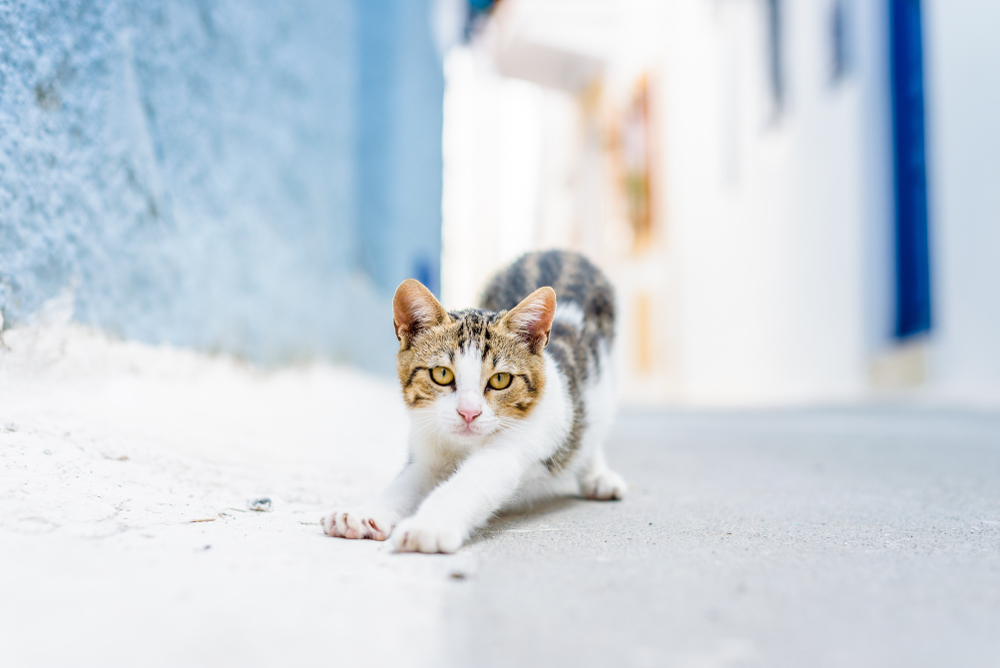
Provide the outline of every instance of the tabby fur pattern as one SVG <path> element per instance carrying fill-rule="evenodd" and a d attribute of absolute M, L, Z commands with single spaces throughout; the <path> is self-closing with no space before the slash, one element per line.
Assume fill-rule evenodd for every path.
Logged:
<path fill-rule="evenodd" d="M 335 537 L 390 539 L 395 551 L 454 552 L 495 513 L 556 495 L 573 494 L 604 500 L 623 498 L 625 483 L 606 465 L 601 447 L 614 413 L 614 383 L 611 356 L 615 333 L 615 292 L 605 276 L 584 256 L 563 250 L 527 254 L 496 275 L 485 288 L 480 308 L 447 312 L 425 286 L 410 278 L 399 286 L 393 301 L 395 330 L 400 343 L 396 365 L 403 396 L 411 416 L 410 461 L 398 477 L 376 500 L 355 509 L 336 509 L 322 519 L 325 532 Z"/>

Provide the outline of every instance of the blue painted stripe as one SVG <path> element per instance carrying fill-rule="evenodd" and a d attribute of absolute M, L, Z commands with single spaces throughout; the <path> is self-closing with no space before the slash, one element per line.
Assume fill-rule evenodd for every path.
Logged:
<path fill-rule="evenodd" d="M 930 330 L 932 321 L 928 221 L 928 200 L 926 166 L 922 20 L 920 0 L 890 0 L 890 38 L 892 111 L 894 163 L 896 299 L 895 337 L 904 338 Z"/>

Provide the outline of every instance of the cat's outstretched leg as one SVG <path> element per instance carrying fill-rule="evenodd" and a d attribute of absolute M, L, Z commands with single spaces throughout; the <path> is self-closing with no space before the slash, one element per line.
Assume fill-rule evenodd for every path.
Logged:
<path fill-rule="evenodd" d="M 325 533 L 331 536 L 352 539 L 363 539 L 386 540 L 400 521 L 412 514 L 433 486 L 428 480 L 429 475 L 423 468 L 411 463 L 397 477 L 376 500 L 355 508 L 334 510 L 322 518 L 321 522 Z"/>
<path fill-rule="evenodd" d="M 523 451 L 510 443 L 496 443 L 490 447 L 470 455 L 453 475 L 434 490 L 421 505 L 416 514 L 400 523 L 392 535 L 392 548 L 398 552 L 451 553 L 457 551 L 475 528 L 484 524 L 514 494 L 527 466 Z"/>
<path fill-rule="evenodd" d="M 587 468 L 585 468 L 579 479 L 582 494 L 585 498 L 597 500 L 619 500 L 624 498 L 627 485 L 620 475 L 610 469 L 605 461 L 602 449 L 599 445 L 594 452 Z"/>

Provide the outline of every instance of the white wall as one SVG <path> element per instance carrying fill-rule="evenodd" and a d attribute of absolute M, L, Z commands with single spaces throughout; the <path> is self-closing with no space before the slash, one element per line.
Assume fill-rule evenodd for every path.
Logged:
<path fill-rule="evenodd" d="M 458 309 L 477 305 L 480 293 L 490 275 L 525 252 L 540 246 L 559 245 L 555 240 L 571 227 L 573 200 L 570 183 L 557 177 L 567 172 L 566 165 L 551 163 L 572 154 L 571 146 L 576 135 L 574 102 L 570 96 L 529 83 L 496 75 L 482 55 L 471 49 L 459 47 L 452 49 L 445 61 L 447 88 L 445 98 L 442 285 L 442 300 L 447 308 Z"/>
<path fill-rule="evenodd" d="M 928 87 L 928 125 L 934 300 L 933 380 L 944 394 L 967 400 L 1000 398 L 1000 158 L 1000 41 L 996 38 L 1000 19 L 1000 3 L 977 0 L 925 0 L 925 64 Z"/>
<path fill-rule="evenodd" d="M 705 3 L 692 1 L 675 3 L 667 35 L 665 126 L 666 130 L 668 219 L 681 263 L 683 376 L 688 399 L 697 403 L 792 402 L 845 399 L 858 396 L 866 384 L 864 185 L 866 173 L 863 127 L 865 109 L 857 72 L 832 88 L 828 75 L 827 3 L 786 3 L 785 30 L 787 105 L 780 118 L 773 119 L 765 76 L 765 37 L 762 7 L 756 3 Z"/>

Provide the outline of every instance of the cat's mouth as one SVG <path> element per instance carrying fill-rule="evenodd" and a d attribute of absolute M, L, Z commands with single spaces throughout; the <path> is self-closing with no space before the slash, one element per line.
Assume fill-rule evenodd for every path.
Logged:
<path fill-rule="evenodd" d="M 454 435 L 465 437 L 479 437 L 483 435 L 484 431 L 477 423 L 469 424 L 462 423 L 454 426 L 452 431 Z"/>

